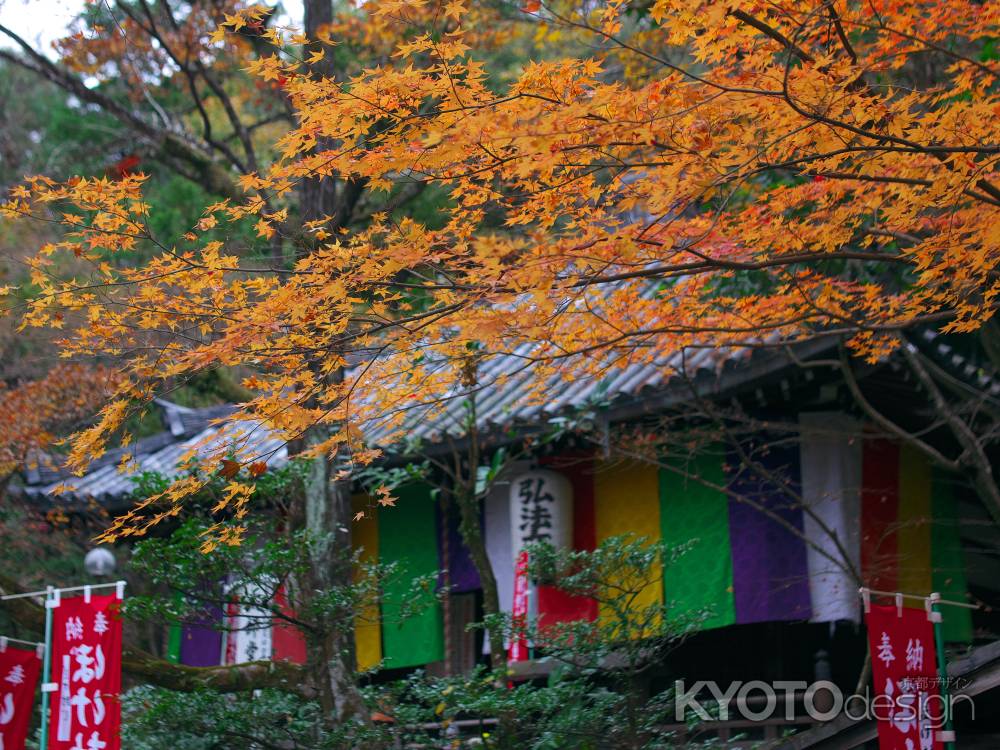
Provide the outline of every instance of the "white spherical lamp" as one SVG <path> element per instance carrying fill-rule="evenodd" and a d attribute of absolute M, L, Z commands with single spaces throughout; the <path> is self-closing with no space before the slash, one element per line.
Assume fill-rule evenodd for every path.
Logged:
<path fill-rule="evenodd" d="M 116 560 L 112 552 L 105 547 L 96 547 L 88 552 L 84 559 L 84 564 L 86 572 L 90 575 L 99 577 L 108 576 L 114 573 L 116 566 Z"/>

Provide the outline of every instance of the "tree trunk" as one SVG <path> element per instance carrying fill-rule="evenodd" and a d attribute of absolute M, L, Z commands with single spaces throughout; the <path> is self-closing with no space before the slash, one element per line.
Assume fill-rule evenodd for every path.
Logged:
<path fill-rule="evenodd" d="M 326 455 L 315 458 L 305 479 L 304 496 L 304 524 L 314 542 L 309 579 L 310 591 L 321 592 L 352 584 L 351 553 L 351 495 L 349 483 L 334 480 L 341 458 L 339 453 L 331 457 Z M 329 724 L 340 724 L 351 721 L 367 722 L 367 711 L 356 680 L 354 632 L 350 624 L 335 623 L 333 627 L 323 629 L 311 645 L 310 663 L 315 673 L 321 704 Z M 300 198 L 302 221 L 339 214 L 336 180 L 318 177 L 303 181 Z M 304 29 L 307 36 L 315 38 L 320 27 L 332 22 L 332 0 L 306 0 L 304 7 Z M 327 427 L 316 425 L 304 436 L 307 446 L 323 442 L 330 434 Z M 330 378 L 334 384 L 343 379 L 343 371 L 339 370 Z M 328 76 L 332 72 L 324 69 L 317 72 Z M 316 372 L 322 371 L 317 361 Z"/>
<path fill-rule="evenodd" d="M 313 544 L 309 577 L 309 591 L 323 592 L 350 584 L 352 580 L 351 557 L 351 500 L 349 483 L 333 481 L 337 459 L 321 456 L 314 458 L 305 479 L 304 498 L 304 520 Z M 367 722 L 366 708 L 356 681 L 354 633 L 350 623 L 333 623 L 331 627 L 323 627 L 311 643 L 310 666 L 314 670 L 322 708 L 329 724 L 341 724 L 351 721 Z M 307 445 L 314 445 L 326 438 L 326 430 L 315 426 L 306 437 Z"/>
<path fill-rule="evenodd" d="M 483 592 L 483 605 L 484 613 L 487 617 L 499 615 L 501 611 L 496 580 L 487 552 L 482 532 L 479 503 L 473 486 L 471 492 L 466 488 L 459 488 L 455 495 L 460 514 L 460 533 L 478 573 Z M 491 661 L 494 668 L 506 667 L 506 654 L 503 644 L 503 634 L 495 627 L 488 630 L 491 654 Z M 470 481 L 475 482 L 474 474 Z"/>
<path fill-rule="evenodd" d="M 336 179 L 318 176 L 304 179 L 300 182 L 299 195 L 300 222 L 305 223 L 338 214 L 338 187 Z M 331 23 L 333 16 L 331 0 L 306 0 L 304 7 L 304 32 L 311 39 L 315 39 L 320 28 Z M 309 72 L 317 77 L 335 78 L 332 55 L 327 55 L 309 67 Z M 304 230 L 299 237 L 300 247 L 299 254 L 307 254 L 314 249 L 315 242 Z M 323 52 L 323 45 L 318 42 L 311 42 L 303 52 Z M 317 143 L 316 149 L 321 150 L 327 147 L 327 143 L 321 141 Z"/>
<path fill-rule="evenodd" d="M 300 214 L 303 223 L 325 218 L 330 220 L 326 227 L 327 231 L 335 233 L 350 223 L 356 207 L 364 192 L 367 182 L 359 179 L 338 180 L 334 177 L 317 176 L 303 180 L 300 189 Z M 307 0 L 305 4 L 304 26 L 306 35 L 311 39 L 316 39 L 320 27 L 333 23 L 332 0 Z M 319 42 L 312 42 L 307 47 L 307 52 L 326 52 L 324 56 L 316 62 L 309 65 L 308 73 L 317 78 L 338 79 L 338 72 L 332 51 Z M 303 231 L 300 236 L 303 252 L 311 251 L 314 239 Z M 337 144 L 321 138 L 317 141 L 316 150 L 336 148 Z"/>

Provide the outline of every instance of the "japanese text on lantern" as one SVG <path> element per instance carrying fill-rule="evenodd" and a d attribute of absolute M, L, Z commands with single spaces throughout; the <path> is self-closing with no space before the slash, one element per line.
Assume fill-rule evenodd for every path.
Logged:
<path fill-rule="evenodd" d="M 54 610 L 52 676 L 56 690 L 51 706 L 51 722 L 49 750 L 117 750 L 119 746 L 120 706 L 119 701 L 120 685 L 121 623 L 117 613 L 119 601 L 115 596 L 94 596 L 87 601 L 84 597 L 63 599 Z"/>
<path fill-rule="evenodd" d="M 510 517 L 514 559 L 525 545 L 535 542 L 547 542 L 558 548 L 570 546 L 572 530 L 572 489 L 567 479 L 558 473 L 545 470 L 534 470 L 513 478 L 510 490 Z"/>
<path fill-rule="evenodd" d="M 38 652 L 0 646 L 0 750 L 23 750 L 29 726 L 36 685 L 41 669 L 41 663 Z"/>
<path fill-rule="evenodd" d="M 546 488 L 545 477 L 536 475 L 519 482 L 518 494 L 521 501 L 520 524 L 521 537 L 524 542 L 543 541 L 550 541 L 552 537 L 553 518 L 552 514 L 553 496 Z"/>
<path fill-rule="evenodd" d="M 873 605 L 866 617 L 873 660 L 873 673 L 876 697 L 872 707 L 878 723 L 879 750 L 940 750 L 941 744 L 935 733 L 943 727 L 944 707 L 939 695 L 933 627 L 924 610 Z"/>

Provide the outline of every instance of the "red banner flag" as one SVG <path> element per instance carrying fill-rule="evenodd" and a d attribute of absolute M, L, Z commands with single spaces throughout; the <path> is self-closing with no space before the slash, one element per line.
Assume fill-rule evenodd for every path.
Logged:
<path fill-rule="evenodd" d="M 116 595 L 62 598 L 53 610 L 52 661 L 52 680 L 57 690 L 50 695 L 50 720 L 48 750 L 120 750 L 122 624 L 119 613 L 120 601 Z"/>
<path fill-rule="evenodd" d="M 37 651 L 29 651 L 8 646 L 0 650 L 0 750 L 24 750 L 32 712 L 32 706 L 41 669 L 41 661 Z"/>
<path fill-rule="evenodd" d="M 528 645 L 524 630 L 527 624 L 529 605 L 528 552 L 523 550 L 518 555 L 515 570 L 513 607 L 511 612 L 513 629 L 511 640 L 508 650 L 508 661 L 513 662 L 526 660 L 528 656 Z"/>
<path fill-rule="evenodd" d="M 866 617 L 871 653 L 875 695 L 872 706 L 877 723 L 880 750 L 940 750 L 942 743 L 935 736 L 943 727 L 945 712 L 940 696 L 937 669 L 937 659 L 933 627 L 925 610 L 872 605 Z"/>

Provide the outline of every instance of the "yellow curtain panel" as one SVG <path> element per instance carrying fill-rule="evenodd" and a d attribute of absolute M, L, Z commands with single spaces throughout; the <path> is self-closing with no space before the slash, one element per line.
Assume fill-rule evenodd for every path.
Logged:
<path fill-rule="evenodd" d="M 351 499 L 356 520 L 352 521 L 352 545 L 355 550 L 361 550 L 360 561 L 364 563 L 376 563 L 378 559 L 378 518 L 375 507 L 371 506 L 369 498 L 364 495 L 356 495 Z M 378 604 L 373 603 L 357 616 L 355 622 L 356 657 L 358 670 L 368 670 L 377 665 L 382 659 L 381 631 Z M 362 570 L 357 567 L 354 572 L 355 582 L 361 578 Z M 364 518 L 356 519 L 357 513 L 365 513 Z"/>
<path fill-rule="evenodd" d="M 661 536 L 659 486 L 659 472 L 657 467 L 636 462 L 615 462 L 595 464 L 595 527 L 597 544 L 611 537 L 622 535 L 645 537 L 651 541 L 659 541 Z M 662 604 L 662 569 L 654 570 L 654 580 L 641 591 L 635 602 L 636 609 Z M 611 613 L 601 610 L 601 618 L 606 621 Z M 638 638 L 642 633 L 634 633 Z"/>
<path fill-rule="evenodd" d="M 933 585 L 931 571 L 932 507 L 932 483 L 931 468 L 925 459 L 910 446 L 902 446 L 900 453 L 899 473 L 899 507 L 897 520 L 898 568 L 898 590 L 902 592 L 923 595 L 931 593 Z"/>

